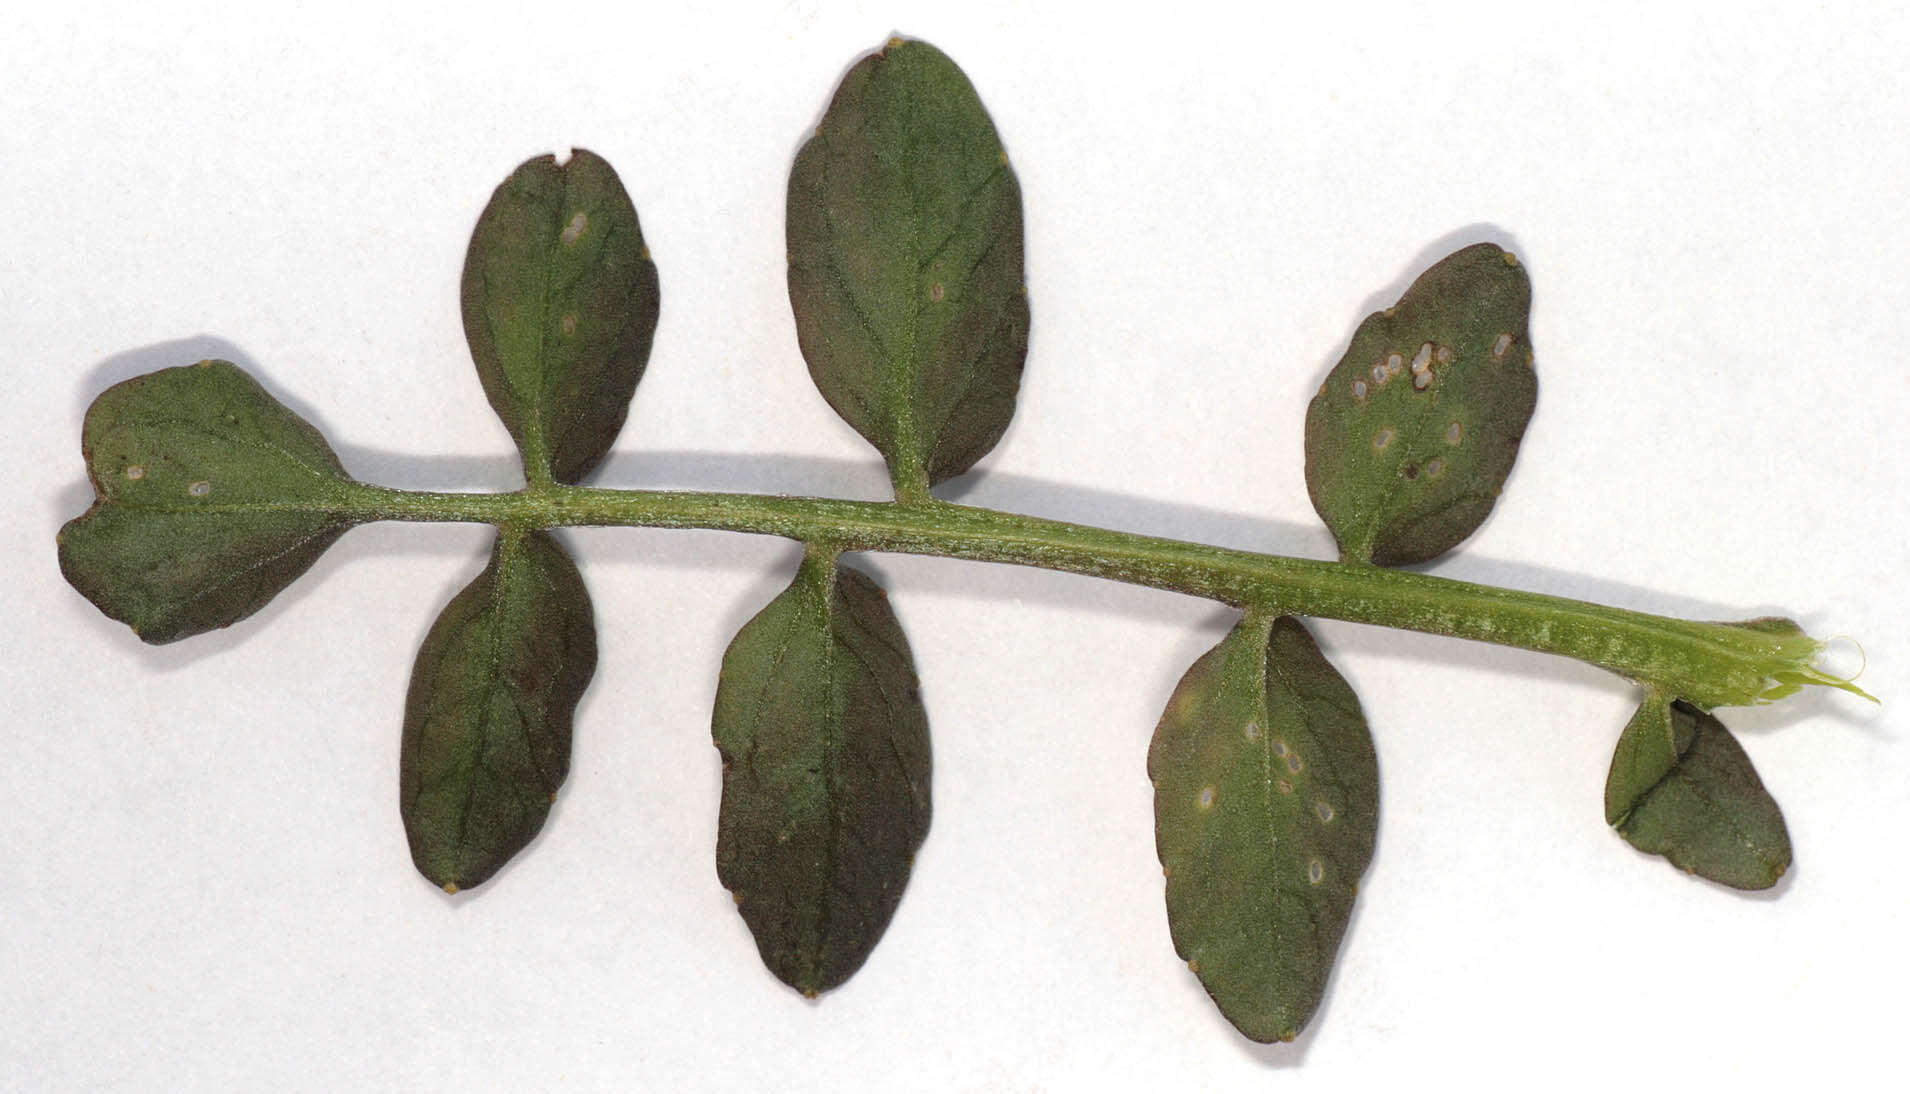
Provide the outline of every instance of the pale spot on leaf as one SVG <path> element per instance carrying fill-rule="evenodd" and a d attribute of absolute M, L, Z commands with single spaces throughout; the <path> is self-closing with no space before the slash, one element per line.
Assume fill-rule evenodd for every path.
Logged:
<path fill-rule="evenodd" d="M 125 467 L 125 475 L 128 480 L 137 481 L 143 478 L 145 474 L 145 470 L 143 466 L 135 464 Z"/>
<path fill-rule="evenodd" d="M 188 493 L 194 497 L 203 497 L 209 495 L 211 488 L 211 484 L 207 481 L 202 480 L 192 483 L 188 488 Z"/>
<path fill-rule="evenodd" d="M 1429 369 L 1433 358 L 1433 345 L 1429 342 L 1422 344 L 1412 360 L 1411 365 L 1411 370 L 1416 377 Z"/>
<path fill-rule="evenodd" d="M 575 245 L 587 229 L 589 222 L 588 215 L 582 211 L 577 211 L 560 234 L 560 239 L 565 246 Z"/>

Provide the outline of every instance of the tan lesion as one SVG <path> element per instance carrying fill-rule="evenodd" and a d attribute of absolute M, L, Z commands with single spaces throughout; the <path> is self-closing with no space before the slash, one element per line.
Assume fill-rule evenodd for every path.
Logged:
<path fill-rule="evenodd" d="M 589 217 L 586 211 L 578 210 L 570 219 L 560 234 L 560 241 L 566 246 L 574 246 L 581 238 L 588 228 Z"/>

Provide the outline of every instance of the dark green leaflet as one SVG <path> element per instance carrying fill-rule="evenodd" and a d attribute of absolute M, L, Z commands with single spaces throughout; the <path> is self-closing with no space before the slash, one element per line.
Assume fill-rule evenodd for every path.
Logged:
<path fill-rule="evenodd" d="M 1165 870 L 1168 914 L 1176 951 L 1188 961 L 1223 1013 L 1242 1033 L 1258 1041 L 1292 1040 L 1319 1005 L 1377 836 L 1378 778 L 1375 751 L 1356 697 L 1297 619 L 1248 614 L 1222 642 L 1197 661 L 1179 683 L 1155 732 L 1147 763 L 1155 789 L 1157 852 Z"/>
<path fill-rule="evenodd" d="M 59 560 L 66 579 L 107 615 L 128 624 L 147 643 L 165 643 L 228 625 L 254 613 L 302 573 L 353 523 L 335 508 L 353 484 L 320 434 L 230 362 L 210 360 L 129 379 L 103 392 L 88 410 L 83 429 L 83 452 L 97 501 L 59 533 Z"/>
<path fill-rule="evenodd" d="M 1535 405 L 1537 388 L 1527 324 L 1531 291 L 1527 275 L 1513 256 L 1488 243 L 1457 251 L 1422 274 L 1393 307 L 1363 320 L 1347 350 L 1309 406 L 1306 423 L 1306 480 L 1315 507 L 1334 534 L 1345 559 L 1387 565 L 1413 564 L 1435 558 L 1471 534 L 1486 519 L 1509 473 Z"/>
<path fill-rule="evenodd" d="M 463 274 L 462 303 L 465 330 L 486 395 L 522 451 L 528 480 L 579 483 L 607 453 L 623 424 L 630 399 L 646 365 L 658 318 L 659 294 L 656 269 L 645 246 L 635 208 L 608 162 L 580 148 L 561 166 L 551 155 L 528 160 L 498 187 L 472 235 Z"/>
<path fill-rule="evenodd" d="M 501 531 L 487 568 L 449 603 L 429 631 L 415 663 L 406 703 L 401 762 L 401 808 L 415 866 L 429 879 L 452 892 L 482 883 L 537 834 L 568 771 L 574 711 L 594 671 L 597 653 L 592 606 L 575 564 L 550 533 Z"/>
<path fill-rule="evenodd" d="M 1024 282 L 1020 189 L 992 124 L 968 80 L 948 57 L 926 43 L 897 41 L 854 66 L 842 81 L 815 135 L 799 151 L 789 182 L 787 208 L 790 295 L 802 351 L 817 385 L 831 405 L 885 456 L 899 493 L 910 497 L 969 468 L 998 442 L 1012 415 L 1027 347 L 1029 314 Z"/>
<path fill-rule="evenodd" d="M 725 768 L 717 850 L 718 878 L 733 893 L 766 965 L 779 979 L 809 996 L 838 986 L 861 966 L 889 924 L 928 826 L 930 758 L 927 721 L 908 644 L 882 590 L 870 578 L 822 553 L 810 554 L 789 587 L 740 630 L 725 654 L 713 720 L 713 735 Z"/>
<path fill-rule="evenodd" d="M 1618 826 L 1624 822 L 1637 802 L 1663 781 L 1676 765 L 1681 749 L 1681 742 L 1675 734 L 1669 697 L 1653 688 L 1625 727 L 1615 749 L 1606 784 L 1604 799 L 1605 817 L 1608 824 Z M 1682 746 L 1688 747 L 1690 740 L 1687 732 Z"/>
<path fill-rule="evenodd" d="M 1756 890 L 1772 887 L 1790 866 L 1793 853 L 1780 809 L 1765 788 L 1741 746 L 1718 719 L 1692 705 L 1654 690 L 1650 692 L 1621 735 L 1606 786 L 1606 818 L 1636 849 L 1663 856 L 1682 869 L 1735 888 Z"/>

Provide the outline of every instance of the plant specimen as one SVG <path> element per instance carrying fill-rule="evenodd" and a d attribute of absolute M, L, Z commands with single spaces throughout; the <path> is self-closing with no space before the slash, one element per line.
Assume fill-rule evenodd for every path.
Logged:
<path fill-rule="evenodd" d="M 233 364 L 212 360 L 137 377 L 103 392 L 86 415 L 82 445 L 97 501 L 60 533 L 61 568 L 75 588 L 149 642 L 169 642 L 230 624 L 259 609 L 353 525 L 385 520 L 485 522 L 498 528 L 489 563 L 432 625 L 416 660 L 404 713 L 400 805 L 415 865 L 449 892 L 480 885 L 539 831 L 569 768 L 573 713 L 597 666 L 594 608 L 583 577 L 551 529 L 574 525 L 696 527 L 779 535 L 806 546 L 792 582 L 738 632 L 723 660 L 711 730 L 724 767 L 716 868 L 776 976 L 808 995 L 840 985 L 868 958 L 895 910 L 930 822 L 929 724 L 904 628 L 876 580 L 843 558 L 853 551 L 904 552 L 1045 567 L 1169 589 L 1238 607 L 1238 625 L 1187 671 L 1160 718 L 1148 757 L 1172 941 L 1232 1023 L 1254 1040 L 1291 1040 L 1317 1009 L 1377 836 L 1379 783 L 1373 743 L 1356 695 L 1317 648 L 1300 617 L 1328 617 L 1483 640 L 1578 658 L 1638 682 L 1642 702 L 1618 740 L 1605 795 L 1606 819 L 1633 845 L 1728 886 L 1770 887 L 1792 857 L 1782 816 L 1713 708 L 1774 701 L 1810 684 L 1862 691 L 1813 665 L 1821 644 L 1784 619 L 1695 623 L 1398 570 L 1443 556 L 1485 521 L 1510 473 L 1537 397 L 1526 268 L 1493 244 L 1467 246 L 1424 271 L 1394 306 L 1365 319 L 1305 414 L 1305 484 L 1342 555 L 1330 562 L 1254 554 L 950 504 L 932 491 L 986 456 L 1008 428 L 1029 343 L 1020 191 L 1008 158 L 970 82 L 934 47 L 898 40 L 852 67 L 790 173 L 787 214 L 789 291 L 802 352 L 821 394 L 885 459 L 895 494 L 889 503 L 582 486 L 613 445 L 647 361 L 659 314 L 659 280 L 633 204 L 609 163 L 586 151 L 525 162 L 497 189 L 473 233 L 461 287 L 463 322 L 484 390 L 521 452 L 526 487 L 509 495 L 401 491 L 351 480 L 322 436 Z"/>

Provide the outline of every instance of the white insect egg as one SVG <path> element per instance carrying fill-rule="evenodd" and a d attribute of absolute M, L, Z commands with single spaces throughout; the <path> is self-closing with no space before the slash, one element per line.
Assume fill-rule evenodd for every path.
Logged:
<path fill-rule="evenodd" d="M 1324 880 L 1324 867 L 1322 862 L 1316 858 L 1309 862 L 1308 869 L 1308 879 L 1311 884 L 1318 885 Z"/>
<path fill-rule="evenodd" d="M 1433 356 L 1433 344 L 1428 342 L 1422 344 L 1411 363 L 1411 370 L 1416 376 L 1425 372 L 1430 367 Z"/>
<path fill-rule="evenodd" d="M 1494 359 L 1502 359 L 1509 349 L 1512 342 L 1512 336 L 1508 333 L 1501 333 L 1495 341 L 1492 352 Z"/>

